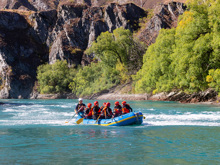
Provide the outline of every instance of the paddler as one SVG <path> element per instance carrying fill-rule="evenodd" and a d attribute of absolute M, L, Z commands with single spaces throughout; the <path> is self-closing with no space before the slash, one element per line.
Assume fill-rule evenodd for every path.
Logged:
<path fill-rule="evenodd" d="M 106 102 L 104 102 L 102 106 L 100 108 L 101 112 L 106 105 Z"/>
<path fill-rule="evenodd" d="M 112 114 L 112 109 L 110 108 L 110 104 L 111 103 L 107 102 L 101 113 L 102 114 L 100 114 L 102 119 L 108 119 L 112 118 L 113 112 Z"/>
<path fill-rule="evenodd" d="M 96 101 L 95 100 L 94 105 L 92 108 L 92 115 L 94 120 L 96 120 L 100 114 L 101 111 L 99 105 L 98 101 Z"/>
<path fill-rule="evenodd" d="M 113 118 L 114 117 L 116 117 L 121 115 L 122 113 L 122 107 L 117 100 L 115 103 L 114 112 Z"/>
<path fill-rule="evenodd" d="M 84 112 L 84 116 L 86 116 L 84 118 L 88 119 L 92 119 L 92 109 L 91 111 L 92 107 L 92 105 L 93 104 L 89 103 L 88 102 L 87 107 Z"/>
<path fill-rule="evenodd" d="M 84 115 L 84 108 L 86 108 L 86 106 L 83 102 L 83 99 L 81 98 L 78 99 L 78 104 L 77 104 L 75 109 L 75 113 L 81 116 L 82 118 Z"/>
<path fill-rule="evenodd" d="M 126 101 L 122 101 L 122 113 L 124 114 L 129 113 L 133 111 L 129 104 L 126 103 Z"/>

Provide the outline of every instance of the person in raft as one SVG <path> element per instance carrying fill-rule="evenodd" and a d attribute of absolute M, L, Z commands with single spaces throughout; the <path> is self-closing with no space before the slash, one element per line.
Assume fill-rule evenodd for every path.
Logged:
<path fill-rule="evenodd" d="M 89 103 L 88 102 L 87 107 L 84 111 L 84 118 L 88 119 L 92 119 L 92 113 L 91 108 L 92 110 L 92 105 L 93 104 Z"/>
<path fill-rule="evenodd" d="M 113 112 L 112 114 L 112 109 L 110 108 L 110 104 L 111 103 L 107 102 L 100 115 L 101 115 L 100 118 L 103 119 L 108 119 L 112 118 Z"/>
<path fill-rule="evenodd" d="M 116 117 L 121 115 L 122 113 L 122 108 L 118 101 L 116 101 L 115 104 L 113 117 Z"/>
<path fill-rule="evenodd" d="M 86 108 L 86 106 L 83 102 L 83 100 L 84 99 L 80 98 L 77 100 L 79 101 L 78 104 L 77 104 L 75 109 L 75 113 L 83 117 L 84 115 L 84 108 Z"/>
<path fill-rule="evenodd" d="M 106 102 L 104 102 L 102 106 L 100 108 L 101 112 L 106 105 Z"/>
<path fill-rule="evenodd" d="M 92 108 L 92 116 L 94 120 L 96 120 L 100 114 L 101 111 L 99 105 L 98 101 L 96 101 L 95 100 L 94 105 Z"/>
<path fill-rule="evenodd" d="M 126 103 L 126 101 L 123 101 L 122 104 L 122 113 L 125 114 L 133 111 L 129 104 Z"/>

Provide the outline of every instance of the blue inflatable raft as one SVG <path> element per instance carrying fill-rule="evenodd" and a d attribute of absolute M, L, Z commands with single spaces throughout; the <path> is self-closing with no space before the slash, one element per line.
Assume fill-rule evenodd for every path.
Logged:
<path fill-rule="evenodd" d="M 84 119 L 82 123 L 84 125 L 93 125 L 110 126 L 119 126 L 134 125 L 138 125 L 142 124 L 143 120 L 143 114 L 140 112 L 137 113 L 131 112 L 111 119 L 99 119 L 96 123 L 96 120 L 90 119 Z M 83 117 L 79 116 L 78 116 L 76 120 L 77 121 Z"/>

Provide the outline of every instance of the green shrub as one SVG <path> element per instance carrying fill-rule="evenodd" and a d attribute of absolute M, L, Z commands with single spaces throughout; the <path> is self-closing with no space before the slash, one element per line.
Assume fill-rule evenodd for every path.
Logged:
<path fill-rule="evenodd" d="M 49 93 L 57 93 L 70 92 L 69 85 L 76 73 L 76 69 L 72 68 L 68 68 L 68 65 L 66 61 L 59 61 L 59 60 L 54 63 L 55 64 L 49 65 L 51 64 L 45 64 L 38 67 L 37 73 L 37 77 L 39 85 L 39 89 L 40 93 L 44 94 Z"/>
<path fill-rule="evenodd" d="M 215 88 L 214 89 L 218 92 L 219 92 L 220 95 L 220 69 L 215 69 L 217 70 L 212 69 L 210 70 L 209 71 L 209 75 L 207 75 L 206 80 L 209 84 L 208 83 L 209 87 Z"/>

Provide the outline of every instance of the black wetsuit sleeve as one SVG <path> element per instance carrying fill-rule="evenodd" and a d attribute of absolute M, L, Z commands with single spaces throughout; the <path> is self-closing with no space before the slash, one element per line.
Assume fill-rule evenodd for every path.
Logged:
<path fill-rule="evenodd" d="M 84 104 L 77 104 L 76 108 L 75 108 L 78 112 L 79 110 L 80 108 L 81 110 L 82 106 L 85 106 L 85 104 Z"/>
<path fill-rule="evenodd" d="M 133 110 L 130 106 L 131 105 L 126 105 L 126 108 L 130 110 L 131 113 Z"/>
<path fill-rule="evenodd" d="M 77 104 L 75 109 L 78 110 L 79 104 Z"/>
<path fill-rule="evenodd" d="M 133 110 L 129 105 L 129 107 L 131 111 L 132 113 L 133 111 Z"/>

